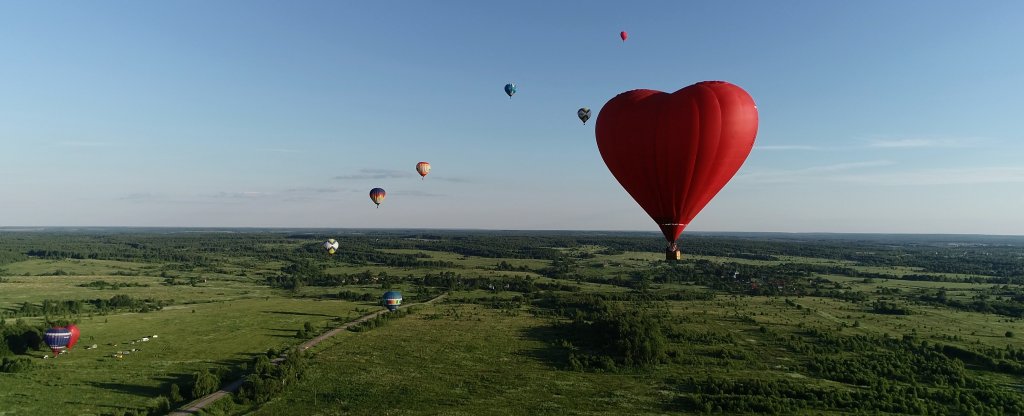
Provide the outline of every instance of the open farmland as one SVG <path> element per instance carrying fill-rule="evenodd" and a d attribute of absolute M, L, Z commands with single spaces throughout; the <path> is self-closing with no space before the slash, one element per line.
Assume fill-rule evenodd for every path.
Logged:
<path fill-rule="evenodd" d="M 72 352 L 44 360 L 50 351 L 38 343 L 21 352 L 5 349 L 6 359 L 31 361 L 27 368 L 0 374 L 0 405 L 7 414 L 160 414 L 189 400 L 204 370 L 223 383 L 256 372 L 239 393 L 206 409 L 209 414 L 656 414 L 690 412 L 1008 414 L 1024 411 L 1024 260 L 1024 241 L 1001 241 L 967 247 L 942 241 L 917 242 L 831 238 L 696 235 L 683 240 L 684 261 L 665 264 L 657 238 L 644 234 L 432 232 L 414 231 L 362 232 L 337 231 L 194 233 L 114 231 L 0 233 L 0 300 L 6 331 L 43 327 L 43 322 L 77 322 L 83 336 Z M 309 351 L 301 371 L 286 378 L 261 368 L 267 350 L 280 352 L 333 327 L 379 308 L 379 297 L 385 290 L 401 290 L 409 304 L 447 291 L 444 301 L 340 334 Z M 321 252 L 318 243 L 329 236 L 338 239 L 342 247 L 334 257 Z M 48 396 L 57 387 L 63 391 L 57 400 Z"/>

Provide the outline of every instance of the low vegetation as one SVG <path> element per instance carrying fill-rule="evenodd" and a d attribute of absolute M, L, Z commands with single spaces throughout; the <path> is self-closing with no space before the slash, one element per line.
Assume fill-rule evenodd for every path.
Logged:
<path fill-rule="evenodd" d="M 683 239 L 684 261 L 665 263 L 655 234 L 605 233 L 364 232 L 354 233 L 202 232 L 103 230 L 87 232 L 0 232 L 0 391 L 18 391 L 19 395 L 0 395 L 0 407 L 19 414 L 67 413 L 115 415 L 164 414 L 231 381 L 245 379 L 239 392 L 205 410 L 210 414 L 316 414 L 326 409 L 346 414 L 660 414 L 676 412 L 796 414 L 1024 414 L 1024 349 L 1017 340 L 1024 327 L 1024 239 L 1010 237 L 860 236 L 855 240 L 838 236 L 691 235 Z M 449 292 L 444 302 L 385 314 L 344 331 L 309 352 L 295 349 L 297 344 L 379 308 L 382 292 L 399 289 L 408 304 Z M 51 358 L 41 336 L 49 323 L 76 322 L 83 334 L 74 350 Z M 335 237 L 342 247 L 334 257 L 321 252 L 320 241 Z M 59 376 L 64 399 L 44 401 Z"/>

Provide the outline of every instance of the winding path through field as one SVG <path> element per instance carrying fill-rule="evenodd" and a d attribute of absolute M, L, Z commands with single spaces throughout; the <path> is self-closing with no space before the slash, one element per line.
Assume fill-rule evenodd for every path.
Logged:
<path fill-rule="evenodd" d="M 206 407 L 229 394 L 238 390 L 245 383 L 245 376 L 243 378 L 223 386 L 220 390 L 193 401 L 170 413 L 169 416 L 189 416 L 197 414 Z M 365 315 L 355 320 L 346 323 L 336 328 L 326 332 L 298 346 L 303 350 L 307 350 L 349 328 L 374 318 L 388 312 L 387 308 L 382 310 Z M 441 294 L 429 300 L 421 303 L 406 305 L 409 306 L 429 304 L 445 297 L 448 294 Z M 285 356 L 283 355 L 270 361 L 276 365 L 284 361 Z"/>

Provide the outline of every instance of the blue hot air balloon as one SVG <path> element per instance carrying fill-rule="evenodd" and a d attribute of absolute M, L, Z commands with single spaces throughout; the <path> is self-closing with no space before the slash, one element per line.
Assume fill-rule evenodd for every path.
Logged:
<path fill-rule="evenodd" d="M 47 345 L 53 352 L 55 356 L 67 349 L 72 337 L 72 332 L 70 329 L 63 327 L 54 327 L 56 328 L 51 328 L 45 331 L 44 340 Z"/>
<path fill-rule="evenodd" d="M 382 303 L 388 310 L 393 311 L 397 310 L 401 304 L 402 300 L 402 296 L 400 292 L 396 291 L 389 291 L 384 294 Z"/>
<path fill-rule="evenodd" d="M 514 83 L 510 83 L 505 85 L 504 90 L 511 100 L 512 96 L 516 93 L 517 89 L 516 85 Z"/>

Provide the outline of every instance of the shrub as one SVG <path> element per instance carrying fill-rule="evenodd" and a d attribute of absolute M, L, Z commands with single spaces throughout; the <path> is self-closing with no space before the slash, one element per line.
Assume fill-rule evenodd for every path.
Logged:
<path fill-rule="evenodd" d="M 23 357 L 4 357 L 0 365 L 0 372 L 9 373 L 15 373 L 27 371 L 33 367 L 33 363 L 30 359 Z"/>

